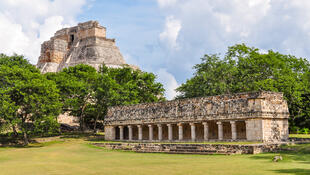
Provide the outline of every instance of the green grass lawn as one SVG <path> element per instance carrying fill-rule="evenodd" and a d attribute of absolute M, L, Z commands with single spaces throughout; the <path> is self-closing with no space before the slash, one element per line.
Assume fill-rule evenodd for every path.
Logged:
<path fill-rule="evenodd" d="M 223 155 L 182 155 L 154 153 L 139 153 L 120 151 L 113 151 L 93 146 L 81 139 L 66 139 L 63 141 L 54 141 L 41 144 L 35 144 L 28 148 L 0 148 L 0 174 L 7 175 L 19 174 L 26 175 L 72 174 L 76 175 L 81 174 L 121 174 L 128 175 L 133 174 L 137 175 L 141 174 L 199 174 L 204 175 L 208 174 L 223 175 L 232 175 L 237 174 L 246 175 L 281 174 L 310 175 L 310 144 L 297 145 L 291 147 L 297 151 L 283 152 L 281 154 L 285 160 L 278 162 L 272 162 L 273 156 L 278 155 L 270 153 L 266 154 L 250 155 L 233 155 L 229 156 Z"/>
<path fill-rule="evenodd" d="M 298 138 L 310 138 L 310 134 L 290 134 L 289 137 Z"/>

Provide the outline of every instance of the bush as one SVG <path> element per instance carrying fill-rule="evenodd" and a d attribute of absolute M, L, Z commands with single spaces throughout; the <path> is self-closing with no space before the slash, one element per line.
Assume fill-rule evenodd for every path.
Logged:
<path fill-rule="evenodd" d="M 293 126 L 289 128 L 290 132 L 290 134 L 298 134 L 298 133 L 300 129 L 300 128 L 296 126 Z"/>
<path fill-rule="evenodd" d="M 297 134 L 310 134 L 310 129 L 308 128 L 303 128 L 297 132 L 299 133 Z"/>

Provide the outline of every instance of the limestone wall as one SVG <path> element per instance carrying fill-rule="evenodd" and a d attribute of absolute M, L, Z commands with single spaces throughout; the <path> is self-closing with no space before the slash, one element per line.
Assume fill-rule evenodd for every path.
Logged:
<path fill-rule="evenodd" d="M 183 144 L 177 143 L 179 144 L 169 143 L 127 143 L 94 143 L 92 144 L 101 147 L 117 150 L 126 150 L 138 152 L 164 153 L 168 153 L 197 154 L 256 154 L 266 152 L 275 152 L 281 150 L 281 146 L 286 144 L 252 144 L 246 145 L 230 144 L 232 145 L 224 144 Z"/>
<path fill-rule="evenodd" d="M 79 125 L 79 118 L 74 116 L 71 116 L 67 113 L 63 114 L 60 114 L 57 118 L 58 123 L 65 124 L 72 126 L 74 126 L 78 127 Z"/>
<path fill-rule="evenodd" d="M 264 120 L 263 121 L 263 140 L 269 142 L 275 141 L 276 140 L 280 141 L 283 140 L 287 140 L 289 136 L 288 125 L 288 120 L 280 119 L 266 119 Z"/>
<path fill-rule="evenodd" d="M 41 46 L 41 54 L 38 61 L 37 66 L 43 73 L 48 72 L 53 72 L 60 71 L 64 68 L 71 66 L 74 66 L 78 64 L 87 64 L 99 70 L 100 65 L 104 63 L 110 67 L 123 67 L 126 63 L 119 49 L 115 44 L 115 39 L 110 39 L 106 38 L 106 28 L 99 25 L 98 21 L 89 21 L 84 23 L 80 23 L 76 26 L 69 28 L 65 28 L 58 31 L 55 34 L 49 41 L 44 42 Z"/>
<path fill-rule="evenodd" d="M 287 119 L 289 115 L 288 110 L 287 103 L 283 98 L 283 94 L 274 92 L 252 92 L 248 93 L 241 93 L 229 95 L 224 95 L 178 100 L 156 103 L 150 103 L 126 106 L 122 106 L 110 107 L 105 118 L 105 125 L 112 125 L 141 124 L 149 123 L 182 122 L 196 121 L 213 120 L 230 120 L 264 118 L 271 118 L 269 119 L 280 118 Z"/>
<path fill-rule="evenodd" d="M 113 140 L 115 137 L 115 128 L 111 126 L 105 126 L 105 140 Z"/>
<path fill-rule="evenodd" d="M 252 141 L 262 141 L 263 139 L 263 120 L 261 119 L 250 119 L 246 121 L 246 136 L 247 140 Z"/>

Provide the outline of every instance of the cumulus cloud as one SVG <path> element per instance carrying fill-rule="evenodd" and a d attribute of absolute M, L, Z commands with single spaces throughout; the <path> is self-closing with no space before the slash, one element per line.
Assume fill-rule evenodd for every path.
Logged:
<path fill-rule="evenodd" d="M 76 15 L 80 13 L 82 7 L 86 2 L 86 0 L 32 0 L 31 2 L 28 0 L 2 0 L 0 3 L 0 40 L 5 42 L 0 42 L 0 53 L 10 54 L 15 53 L 25 55 L 29 59 L 31 63 L 36 64 L 40 51 L 40 45 L 43 41 L 47 40 L 59 29 L 76 24 L 75 19 Z"/>
<path fill-rule="evenodd" d="M 166 40 L 173 49 L 177 46 L 178 49 L 174 51 L 173 55 L 168 55 L 170 62 L 174 62 L 167 68 L 170 72 L 178 67 L 179 71 L 189 72 L 183 68 L 191 66 L 200 62 L 200 58 L 205 54 L 214 53 L 224 53 L 228 46 L 238 43 L 243 43 L 266 50 L 272 49 L 287 54 L 292 54 L 301 57 L 310 57 L 310 22 L 309 20 L 310 16 L 310 1 L 302 0 L 286 1 L 288 0 L 233 0 L 229 1 L 225 0 L 180 0 L 166 4 L 158 0 L 158 4 L 161 9 L 161 13 L 166 16 L 165 24 L 160 35 L 160 41 Z M 175 25 L 166 25 L 176 20 Z M 159 42 L 164 46 L 165 42 Z"/>
<path fill-rule="evenodd" d="M 124 59 L 128 65 L 129 64 L 134 65 L 139 67 L 140 65 L 138 61 L 137 63 L 137 60 L 132 57 L 129 53 L 124 53 L 123 55 Z"/>
<path fill-rule="evenodd" d="M 176 49 L 178 48 L 178 44 L 177 42 L 178 36 L 182 26 L 181 25 L 181 21 L 176 19 L 172 16 L 170 16 L 166 18 L 165 26 L 164 30 L 159 36 L 161 42 L 170 49 Z"/>
<path fill-rule="evenodd" d="M 172 6 L 176 3 L 177 3 L 177 0 L 157 0 L 158 3 L 161 8 Z"/>
<path fill-rule="evenodd" d="M 179 94 L 174 90 L 179 86 L 174 76 L 165 69 L 162 68 L 157 71 L 158 79 L 158 81 L 162 83 L 164 86 L 165 91 L 165 95 L 168 100 L 171 100 Z"/>
<path fill-rule="evenodd" d="M 169 52 L 166 50 L 157 50 L 163 54 L 163 65 L 159 66 L 165 67 L 167 71 L 173 75 L 179 83 L 183 82 L 192 76 L 193 71 L 192 67 L 201 62 L 200 58 L 205 54 L 225 54 L 227 47 L 235 44 L 242 43 L 259 48 L 263 54 L 270 49 L 286 54 L 294 55 L 300 57 L 310 58 L 310 19 L 310 1 L 304 0 L 296 0 L 292 1 L 284 0 L 215 0 L 181 0 L 166 2 L 158 0 L 157 2 L 161 13 L 163 15 L 161 31 L 159 39 L 160 48 L 170 48 Z M 167 25 L 176 19 L 178 25 Z M 174 31 L 172 26 L 179 26 Z M 156 59 L 153 63 L 158 62 Z"/>

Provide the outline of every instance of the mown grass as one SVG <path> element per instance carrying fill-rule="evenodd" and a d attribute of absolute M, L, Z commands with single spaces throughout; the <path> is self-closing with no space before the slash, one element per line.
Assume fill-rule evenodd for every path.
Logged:
<path fill-rule="evenodd" d="M 27 148 L 0 148 L 0 174 L 9 175 L 21 174 L 25 175 L 29 174 L 34 175 L 67 174 L 82 175 L 93 174 L 124 174 L 129 175 L 133 174 L 137 175 L 152 174 L 199 174 L 203 175 L 207 174 L 226 175 L 240 175 L 288 174 L 303 175 L 310 174 L 310 152 L 307 151 L 310 149 L 310 144 L 295 145 L 288 147 L 292 151 L 286 151 L 281 153 L 273 153 L 253 155 L 233 155 L 229 156 L 223 155 L 184 155 L 149 153 L 139 153 L 120 151 L 114 151 L 89 145 L 89 142 L 81 139 L 62 139 L 64 140 L 48 142 L 43 144 L 31 145 Z M 273 162 L 272 157 L 280 154 L 283 156 L 284 160 L 279 162 Z"/>
<path fill-rule="evenodd" d="M 289 137 L 294 138 L 310 138 L 310 134 L 290 134 Z"/>

